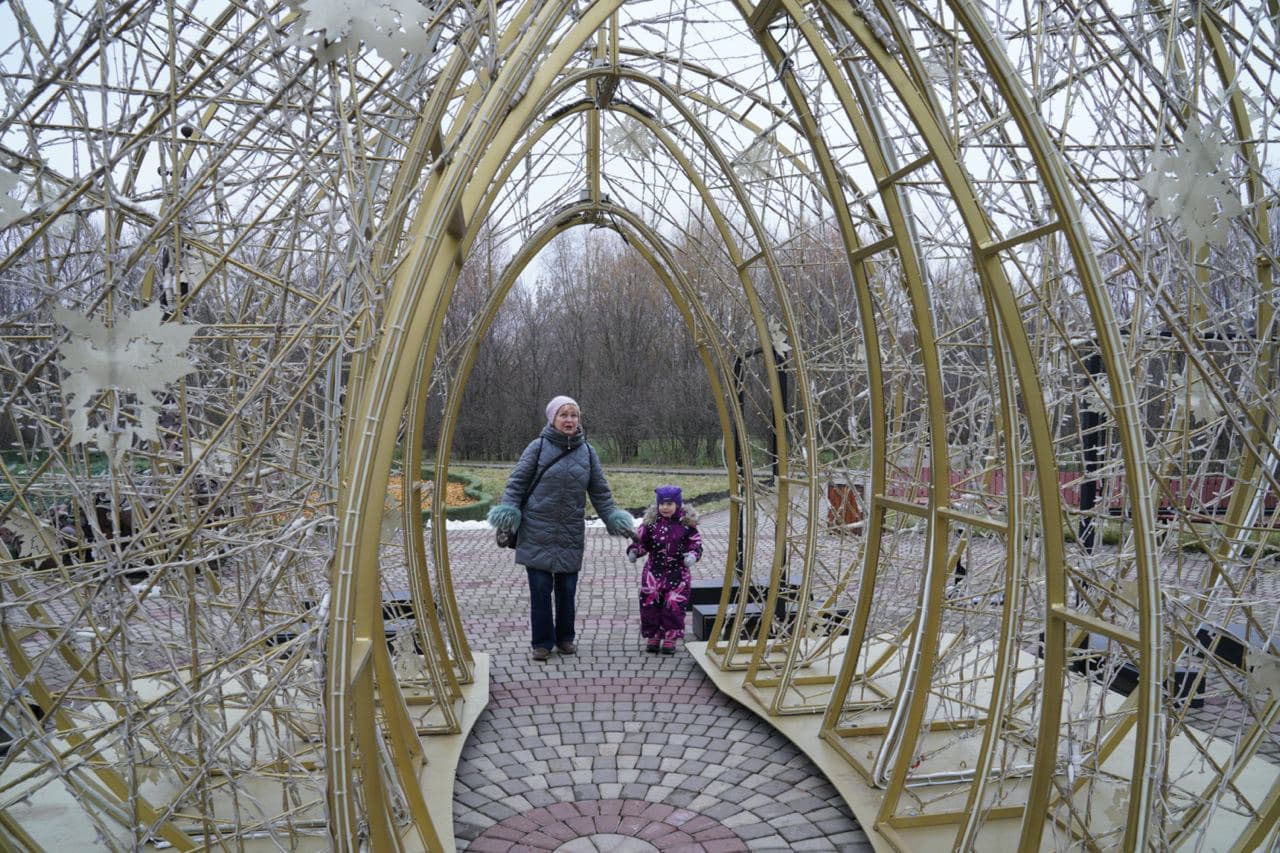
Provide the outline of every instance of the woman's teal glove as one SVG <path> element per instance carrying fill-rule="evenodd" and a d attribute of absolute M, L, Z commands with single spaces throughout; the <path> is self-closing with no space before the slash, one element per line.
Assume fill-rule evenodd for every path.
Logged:
<path fill-rule="evenodd" d="M 609 513 L 604 520 L 607 531 L 610 535 L 634 537 L 635 521 L 633 516 L 624 510 L 616 509 Z"/>
<path fill-rule="evenodd" d="M 514 532 L 519 529 L 521 518 L 521 511 L 516 507 L 505 504 L 498 504 L 491 507 L 487 519 L 489 525 L 494 528 L 508 532 Z"/>

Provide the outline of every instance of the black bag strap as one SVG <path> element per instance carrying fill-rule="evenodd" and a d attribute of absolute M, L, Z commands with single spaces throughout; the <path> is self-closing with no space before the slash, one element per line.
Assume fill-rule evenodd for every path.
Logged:
<path fill-rule="evenodd" d="M 576 448 L 570 447 L 565 449 L 557 456 L 539 470 L 527 488 L 521 500 L 519 507 L 522 512 L 526 502 L 536 486 L 546 472 Z M 541 452 L 541 445 L 540 443 L 539 456 Z M 540 439 L 541 443 L 545 439 Z"/>

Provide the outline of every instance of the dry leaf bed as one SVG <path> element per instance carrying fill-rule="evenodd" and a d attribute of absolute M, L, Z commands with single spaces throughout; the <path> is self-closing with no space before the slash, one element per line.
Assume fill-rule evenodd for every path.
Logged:
<path fill-rule="evenodd" d="M 465 487 L 463 483 L 448 482 L 446 492 L 446 506 L 461 506 L 475 503 L 474 499 L 466 495 L 464 491 Z M 404 498 L 404 487 L 402 475 L 392 474 L 388 486 L 388 494 L 394 498 L 397 503 L 402 503 Z M 433 483 L 425 480 L 422 484 L 420 491 L 421 498 L 420 503 L 421 509 L 428 510 L 432 508 Z"/>

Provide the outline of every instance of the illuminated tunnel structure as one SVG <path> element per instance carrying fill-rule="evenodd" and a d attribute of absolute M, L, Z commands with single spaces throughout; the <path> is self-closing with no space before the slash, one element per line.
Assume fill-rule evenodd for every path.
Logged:
<path fill-rule="evenodd" d="M 394 463 L 414 495 L 429 390 L 445 394 L 434 485 L 441 492 L 467 377 L 508 289 L 551 239 L 579 226 L 615 231 L 652 266 L 697 344 L 722 429 L 733 508 L 723 598 L 702 662 L 774 723 L 808 720 L 805 751 L 836 757 L 874 808 L 858 814 L 881 841 L 903 849 L 1275 849 L 1280 825 L 1280 566 L 1275 258 L 1280 109 L 1280 10 L 1274 1 L 1184 5 L 942 0 L 935 2 L 387 2 L 357 20 L 343 3 L 266 1 L 218 11 L 153 2 L 72 3 L 57 16 L 15 1 L 4 6 L 0 300 L 5 441 L 0 578 L 0 724 L 12 740 L 0 765 L 0 842 L 34 848 L 31 811 L 46 796 L 72 796 L 113 845 L 434 849 L 443 845 L 421 786 L 435 738 L 460 731 L 461 695 L 477 674 L 452 589 L 444 518 L 387 499 Z M 447 333 L 458 278 L 479 245 L 510 260 Z M 414 619 L 390 645 L 381 600 L 389 558 L 408 565 Z"/>

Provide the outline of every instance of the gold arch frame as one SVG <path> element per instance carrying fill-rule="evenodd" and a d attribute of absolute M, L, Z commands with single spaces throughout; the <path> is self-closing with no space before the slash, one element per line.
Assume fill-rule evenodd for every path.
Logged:
<path fill-rule="evenodd" d="M 422 419 L 433 374 L 450 378 L 433 477 L 441 490 L 462 393 L 479 345 L 515 278 L 554 236 L 587 221 L 627 233 L 679 308 L 702 357 L 726 444 L 749 445 L 748 420 L 763 417 L 777 436 L 774 478 L 759 482 L 750 457 L 727 473 L 735 504 L 723 597 L 705 660 L 771 719 L 822 716 L 810 746 L 839 755 L 876 793 L 875 830 L 899 848 L 920 844 L 913 832 L 944 826 L 957 850 L 1015 837 L 1021 850 L 1076 844 L 1130 850 L 1184 844 L 1227 830 L 1240 850 L 1275 842 L 1280 786 L 1262 755 L 1280 711 L 1257 677 L 1280 659 L 1266 629 L 1267 597 L 1248 598 L 1273 526 L 1280 437 L 1274 400 L 1274 193 L 1275 93 L 1255 84 L 1275 72 L 1276 9 L 1203 8 L 1185 22 L 1159 4 L 1134 10 L 1166 28 L 1116 47 L 1124 26 L 1111 9 L 1083 35 L 1092 65 L 1043 88 L 1052 40 L 1075 33 L 1050 3 L 1019 31 L 976 0 L 945 0 L 928 12 L 912 4 L 732 3 L 772 79 L 755 86 L 719 74 L 709 63 L 627 43 L 630 5 L 616 0 L 572 10 L 566 2 L 440 8 L 424 30 L 446 47 L 397 66 L 367 59 L 350 40 L 315 52 L 279 42 L 279 28 L 305 29 L 296 13 L 228 8 L 181 53 L 177 32 L 196 23 L 171 9 L 111 7 L 102 12 L 103 40 L 47 45 L 23 8 L 11 12 L 32 51 L 62 51 L 66 80 L 36 75 L 3 124 L 52 134 L 39 110 L 65 107 L 74 144 L 92 147 L 80 93 L 94 90 L 86 71 L 155 16 L 168 19 L 169 54 L 146 55 L 169 78 L 160 101 L 101 165 L 66 177 L 6 143 L 6 160 L 46 202 L 20 217 L 0 271 L 33 284 L 39 305 L 10 314 L 5 415 L 53 435 L 69 404 L 36 390 L 69 335 L 43 316 L 65 301 L 112 323 L 172 290 L 176 314 L 212 306 L 233 275 L 267 286 L 296 319 L 217 418 L 190 413 L 212 392 L 194 379 L 178 383 L 177 456 L 158 445 L 146 495 L 131 472 L 112 467 L 105 491 L 117 534 L 127 510 L 140 520 L 126 546 L 99 522 L 72 547 L 49 532 L 43 505 L 51 480 L 93 505 L 98 481 L 74 470 L 71 436 L 63 434 L 31 470 L 5 469 L 4 520 L 39 538 L 90 626 L 82 655 L 48 588 L 18 553 L 0 565 L 5 597 L 23 602 L 23 626 L 3 627 L 7 722 L 60 782 L 187 850 L 198 832 L 171 817 L 181 795 L 152 804 L 139 782 L 104 766 L 115 736 L 154 747 L 157 766 L 211 803 L 224 792 L 190 780 L 243 732 L 263 724 L 301 730 L 291 710 L 257 703 L 189 758 L 175 749 L 160 720 L 188 688 L 190 716 L 212 712 L 204 693 L 246 677 L 245 655 L 269 657 L 267 633 L 208 664 L 202 603 L 228 594 L 192 553 L 234 527 L 264 555 L 281 543 L 255 526 L 268 509 L 221 515 L 245 484 L 287 473 L 299 520 L 331 503 L 335 552 L 326 603 L 285 619 L 323 647 L 323 774 L 307 746 L 284 749 L 305 779 L 323 778 L 329 835 L 339 849 L 365 838 L 374 849 L 441 846 L 419 786 L 432 732 L 457 732 L 459 698 L 476 671 L 452 589 L 442 508 L 433 511 L 430 554 L 422 515 L 405 504 L 400 522 L 423 671 L 415 680 L 399 677 L 380 609 L 382 517 L 393 456 L 403 446 L 407 495 L 421 467 Z M 1090 73 L 1112 73 L 1126 57 L 1155 88 L 1133 98 L 1152 126 L 1131 132 L 1154 152 L 1203 117 L 1228 119 L 1235 187 L 1248 197 L 1231 237 L 1251 253 L 1252 279 L 1237 283 L 1255 330 L 1228 347 L 1203 299 L 1230 247 L 1185 246 L 1186 272 L 1159 269 L 1144 221 L 1114 215 L 1089 170 L 1128 145 L 1099 142 L 1087 159 L 1049 119 L 1057 90 L 1085 98 Z M 818 341 L 787 276 L 797 270 L 764 217 L 777 212 L 739 171 L 733 151 L 754 136 L 785 163 L 777 187 L 806 186 L 835 227 L 855 318 L 842 327 L 864 355 L 842 366 L 867 375 L 866 522 L 859 545 L 831 563 L 821 487 L 840 462 L 822 442 Z M 615 202 L 602 123 L 624 115 L 658 141 L 667 182 L 682 184 L 718 234 L 749 333 L 718 328 L 681 272 L 667 234 L 632 206 Z M 469 331 L 460 362 L 442 362 L 439 333 L 462 264 L 482 227 L 501 219 L 517 179 L 533 184 L 541 139 L 582 129 L 584 200 L 560 206 L 519 250 Z M 260 127 L 302 80 L 331 96 L 338 120 L 298 148 L 339 165 L 334 179 L 293 171 L 241 222 L 225 214 L 223 168 L 266 144 Z M 959 251 L 987 350 L 973 372 L 990 396 L 993 427 L 965 449 L 989 454 L 982 483 L 953 455 L 956 328 L 937 301 L 943 289 L 929 263 Z M 186 590 L 190 661 L 135 701 L 127 651 L 153 593 Z M 1195 725 L 1167 680 L 1191 656 L 1204 660 L 1191 689 L 1212 681 L 1248 712 L 1229 748 Z M 304 218 L 350 197 L 350 240 L 330 252 L 345 268 L 316 269 L 317 289 L 291 281 Z M 116 574 L 139 551 L 162 570 L 123 596 L 114 622 L 92 615 L 90 587 L 66 562 L 72 552 Z M 78 291 L 57 277 L 77 254 L 56 247 L 55 225 L 80 205 L 80 240 L 101 217 L 100 266 Z M 772 348 L 780 334 L 790 354 L 763 361 L 758 411 L 734 397 L 733 349 Z M 969 606 L 953 601 L 956 562 L 979 540 L 997 593 Z M 296 416 L 298 437 L 322 420 L 329 468 L 268 447 L 313 395 L 314 413 Z M 1196 644 L 1196 630 L 1242 619 L 1249 664 L 1225 664 Z M 1121 543 L 1103 557 L 1060 529 L 1073 519 L 1120 527 Z M 1137 672 L 1128 700 L 1103 697 L 1078 667 L 1113 670 L 1126 660 Z M 147 139 L 163 136 L 156 212 L 122 199 L 142 192 Z M 1125 491 L 1090 510 L 1062 501 L 1078 454 L 1077 481 Z M 240 365 L 237 340 L 264 342 L 272 333 L 237 318 L 210 335 Z M 1124 278 L 1161 327 L 1115 316 L 1115 282 Z M 1165 563 L 1188 540 L 1206 550 L 1206 566 L 1170 577 Z M 953 212 L 965 239 L 957 251 L 918 227 Z M 206 92 L 220 73 L 247 88 L 233 98 L 210 93 L 181 121 L 183 100 Z M 1062 400 L 1080 409 L 1093 385 L 1095 427 L 1063 428 Z M 250 97 L 252 63 L 280 71 L 280 91 Z M 885 611 L 907 562 L 915 612 Z M 282 394 L 296 346 L 316 340 L 297 388 Z M 1210 473 L 1193 445 L 1211 432 L 1228 470 Z M 262 393 L 286 402 L 279 417 L 242 421 Z M 23 689 L 50 718 L 58 748 L 17 701 Z M 1225 505 L 1187 495 L 1226 476 L 1233 486 Z M 1 807 L 0 839 L 34 843 Z M 657 112 L 614 96 L 621 86 L 657 97 Z M 1190 399 L 1203 385 L 1219 413 L 1192 417 Z M 297 655 L 279 673 L 305 695 L 304 666 Z M 1182 404 L 1156 386 L 1181 363 Z M 849 640 L 814 631 L 840 609 Z M 1098 464 L 1081 447 L 1102 433 L 1110 458 Z M 983 174 L 972 159 L 985 133 L 995 139 Z M 659 69 L 684 65 L 696 82 L 667 83 Z M 1193 294 L 1185 314 L 1167 293 L 1169 280 Z M 982 730 L 974 758 L 959 759 L 964 733 Z M 1082 663 L 1082 648 L 1100 637 L 1104 664 Z M 120 716 L 101 732 L 88 722 L 102 705 Z M 781 390 L 782 361 L 796 378 L 794 406 Z M 210 472 L 220 452 L 235 457 L 215 487 Z M 957 687 L 968 656 L 992 661 Z M 743 110 L 715 98 L 719 86 L 750 104 Z M 269 168 L 245 181 L 267 187 L 281 172 Z M 751 594 L 762 599 L 754 628 L 745 619 Z M 204 819 L 204 836 L 241 832 Z M 976 634 L 982 618 L 997 626 L 994 641 Z M 258 780 L 266 765 L 249 761 L 242 776 Z M 1136 177 L 1113 179 L 1137 199 Z M 241 615 L 246 601 L 209 604 Z M 1151 231 L 1177 246 L 1176 227 Z M 116 675 L 89 676 L 105 659 Z M 118 189 L 104 178 L 123 164 Z M 1250 100 L 1270 108 L 1253 121 Z"/>

